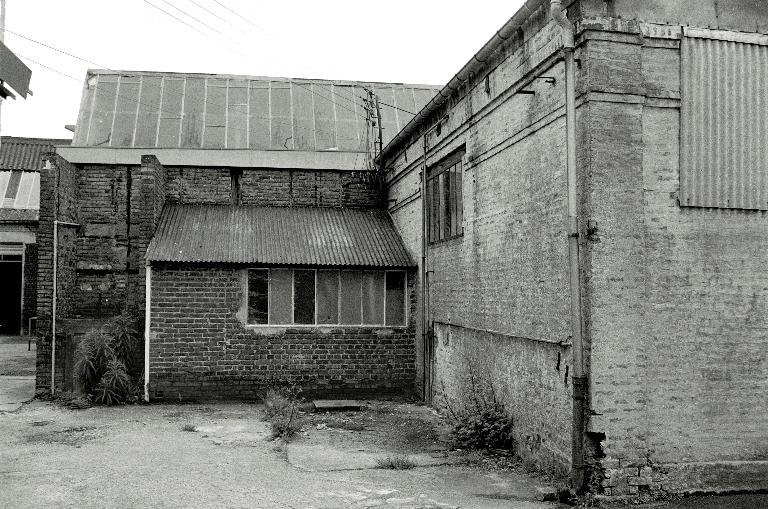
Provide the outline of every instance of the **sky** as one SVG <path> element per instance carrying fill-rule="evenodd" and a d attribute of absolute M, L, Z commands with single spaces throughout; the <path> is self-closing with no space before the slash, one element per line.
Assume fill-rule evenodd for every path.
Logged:
<path fill-rule="evenodd" d="M 186 72 L 444 85 L 523 4 L 524 0 L 477 0 L 458 8 L 445 1 L 419 0 L 350 1 L 252 0 L 6 0 L 5 44 L 33 71 L 30 86 L 34 96 L 3 101 L 0 113 L 0 132 L 4 135 L 32 137 L 71 138 L 72 133 L 63 127 L 67 124 L 75 124 L 87 68 Z"/>

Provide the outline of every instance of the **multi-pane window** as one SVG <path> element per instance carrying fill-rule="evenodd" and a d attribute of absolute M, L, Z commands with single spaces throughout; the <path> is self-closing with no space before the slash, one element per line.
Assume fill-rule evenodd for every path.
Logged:
<path fill-rule="evenodd" d="M 463 179 L 462 162 L 463 150 L 451 155 L 433 167 L 428 172 L 426 186 L 428 229 L 429 242 L 433 243 L 463 235 L 462 177 Z"/>
<path fill-rule="evenodd" d="M 265 268 L 248 270 L 248 324 L 255 325 L 359 325 L 404 326 L 406 318 L 406 275 L 404 271 L 317 269 Z"/>

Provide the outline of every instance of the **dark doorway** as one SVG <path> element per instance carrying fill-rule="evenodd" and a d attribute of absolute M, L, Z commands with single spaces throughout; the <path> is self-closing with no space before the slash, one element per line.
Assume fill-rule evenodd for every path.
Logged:
<path fill-rule="evenodd" d="M 22 277 L 22 259 L 21 255 L 4 255 L 0 257 L 0 334 L 7 335 L 15 335 L 20 333 L 21 319 Z"/>

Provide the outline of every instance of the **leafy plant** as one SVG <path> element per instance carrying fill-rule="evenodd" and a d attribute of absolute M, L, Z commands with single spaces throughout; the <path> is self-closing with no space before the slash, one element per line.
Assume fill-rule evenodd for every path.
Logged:
<path fill-rule="evenodd" d="M 513 421 L 511 417 L 507 416 L 502 407 L 485 409 L 478 414 L 468 413 L 457 417 L 452 430 L 452 438 L 457 445 L 470 449 L 512 449 L 514 445 L 513 432 Z"/>
<path fill-rule="evenodd" d="M 451 435 L 454 442 L 459 447 L 469 449 L 503 449 L 514 450 L 513 419 L 508 415 L 502 402 L 497 399 L 496 393 L 490 380 L 484 383 L 476 377 L 472 364 L 468 361 L 469 388 L 468 403 L 461 409 L 455 410 L 448 400 L 444 386 L 443 393 L 448 411 L 453 424 Z"/>
<path fill-rule="evenodd" d="M 268 390 L 262 398 L 264 404 L 265 418 L 271 422 L 272 434 L 273 438 L 280 438 L 287 441 L 300 431 L 303 423 L 300 417 L 300 409 L 301 401 L 299 397 L 301 390 L 298 386 L 291 386 L 286 388 L 272 388 Z"/>
<path fill-rule="evenodd" d="M 120 404 L 137 401 L 140 388 L 139 382 L 132 379 L 129 372 L 133 364 L 133 357 L 138 338 L 138 334 L 134 325 L 137 321 L 130 315 L 125 313 L 112 319 L 100 328 L 89 331 L 82 338 L 77 348 L 77 360 L 75 370 L 87 393 L 95 402 L 108 405 Z"/>

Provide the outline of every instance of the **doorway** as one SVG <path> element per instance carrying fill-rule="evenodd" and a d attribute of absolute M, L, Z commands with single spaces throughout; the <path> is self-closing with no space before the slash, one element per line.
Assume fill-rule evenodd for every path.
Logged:
<path fill-rule="evenodd" d="M 23 256 L 14 254 L 0 254 L 0 335 L 18 335 L 21 331 L 22 299 L 23 265 Z"/>

